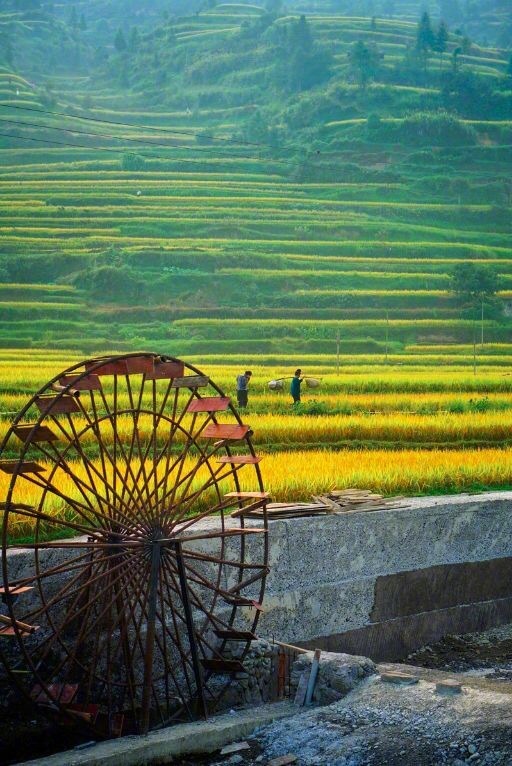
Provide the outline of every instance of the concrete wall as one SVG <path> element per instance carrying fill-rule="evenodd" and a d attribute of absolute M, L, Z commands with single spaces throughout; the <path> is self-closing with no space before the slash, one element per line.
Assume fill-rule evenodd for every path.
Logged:
<path fill-rule="evenodd" d="M 269 523 L 270 570 L 264 602 L 265 611 L 257 628 L 260 636 L 305 646 L 368 656 L 377 660 L 402 659 L 406 653 L 447 633 L 473 631 L 512 621 L 512 492 L 499 492 L 470 496 L 466 495 L 408 500 L 400 509 L 273 521 Z M 10 578 L 25 577 L 33 569 L 33 554 L 13 551 L 9 555 Z M 42 554 L 44 565 L 54 566 L 65 558 L 63 551 L 47 551 Z M 249 556 L 261 561 L 254 535 L 247 543 Z M 228 544 L 225 557 L 236 556 L 235 542 Z M 206 530 L 215 527 L 215 519 L 208 519 L 202 525 Z M 63 583 L 58 576 L 52 586 L 56 588 Z M 36 595 L 27 596 L 27 608 Z"/>
<path fill-rule="evenodd" d="M 401 509 L 276 521 L 270 523 L 270 573 L 265 596 L 265 612 L 259 624 L 259 635 L 274 635 L 284 641 L 332 651 L 341 651 L 392 660 L 447 633 L 482 629 L 512 621 L 512 492 L 414 499 Z"/>

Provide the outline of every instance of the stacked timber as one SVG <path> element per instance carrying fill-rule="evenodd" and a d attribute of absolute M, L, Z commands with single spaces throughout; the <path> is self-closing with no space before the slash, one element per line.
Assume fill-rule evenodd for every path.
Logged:
<path fill-rule="evenodd" d="M 333 490 L 323 495 L 317 496 L 312 496 L 312 502 L 282 503 L 271 503 L 267 505 L 267 518 L 272 519 L 286 519 L 331 514 L 339 514 L 387 510 L 406 507 L 403 503 L 404 498 L 400 496 L 386 498 L 369 490 L 352 489 Z M 261 518 L 264 510 L 260 508 L 243 515 L 254 518 Z"/>

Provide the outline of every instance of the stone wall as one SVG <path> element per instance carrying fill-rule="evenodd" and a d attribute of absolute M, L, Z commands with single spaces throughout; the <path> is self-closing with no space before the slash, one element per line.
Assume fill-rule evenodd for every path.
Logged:
<path fill-rule="evenodd" d="M 398 659 L 408 652 L 445 634 L 483 629 L 512 620 L 512 492 L 498 492 L 485 494 L 421 498 L 405 501 L 400 509 L 274 521 L 270 523 L 270 572 L 265 597 L 265 612 L 259 624 L 259 635 L 274 636 L 289 643 L 391 660 Z"/>
<path fill-rule="evenodd" d="M 479 630 L 512 621 L 512 492 L 408 499 L 399 509 L 272 521 L 269 525 L 269 574 L 264 602 L 265 609 L 257 629 L 260 637 L 331 651 L 368 656 L 376 660 L 396 660 L 427 642 L 438 640 L 444 634 Z M 33 568 L 33 553 L 9 552 L 8 568 L 12 579 L 26 576 Z M 46 551 L 41 554 L 41 563 L 49 567 L 60 563 L 66 554 L 61 551 Z M 253 541 L 248 537 L 247 559 L 260 560 Z M 239 628 L 249 627 L 250 611 L 241 609 Z M 227 542 L 225 557 L 236 556 L 235 543 Z M 202 525 L 207 531 L 215 527 L 215 519 L 208 519 Z M 37 596 L 35 592 L 27 597 L 27 608 Z M 257 597 L 257 585 L 253 593 L 245 592 L 247 596 Z M 62 584 L 57 576 L 54 587 Z"/>

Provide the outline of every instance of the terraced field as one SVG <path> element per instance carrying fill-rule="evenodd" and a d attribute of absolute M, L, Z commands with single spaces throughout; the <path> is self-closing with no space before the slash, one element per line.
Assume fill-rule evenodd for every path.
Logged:
<path fill-rule="evenodd" d="M 50 87 L 34 72 L 4 65 L 0 79 L 0 436 L 26 395 L 83 354 L 145 349 L 192 359 L 233 395 L 235 375 L 248 366 L 255 371 L 249 412 L 267 483 L 279 499 L 299 497 L 335 486 L 365 486 L 392 493 L 458 490 L 511 484 L 512 377 L 508 377 L 511 354 L 512 253 L 511 230 L 512 113 L 506 87 L 507 51 L 470 43 L 451 33 L 444 55 L 432 55 L 413 85 L 402 69 L 416 42 L 417 7 L 401 3 L 401 17 L 372 19 L 332 14 L 329 3 L 317 3 L 308 20 L 313 38 L 331 58 L 329 79 L 276 106 L 276 90 L 261 104 L 261 85 L 274 69 L 268 41 L 297 20 L 280 17 L 259 39 L 253 51 L 240 50 L 240 36 L 264 14 L 256 4 L 221 4 L 210 11 L 164 23 L 155 33 L 142 33 L 138 55 L 113 54 L 111 67 L 125 73 L 122 87 L 106 74 L 54 74 Z M 452 270 L 463 261 L 486 266 L 499 274 L 501 303 L 469 304 L 450 291 Z M 268 379 L 290 375 L 298 365 L 323 381 L 318 392 L 307 391 L 302 407 L 292 412 L 287 394 L 268 392 Z M 487 110 L 465 108 L 445 82 L 453 70 L 488 87 Z M 380 73 L 362 87 L 350 65 L 350 52 L 358 41 L 378 47 Z M 178 61 L 177 74 L 158 83 L 158 72 Z M 233 41 L 233 53 L 222 52 Z"/>
<path fill-rule="evenodd" d="M 383 351 L 386 337 L 396 353 L 419 344 L 472 343 L 474 332 L 472 311 L 462 308 L 448 289 L 451 270 L 460 259 L 493 266 L 501 276 L 502 297 L 508 301 L 512 287 L 512 254 L 506 180 L 511 168 L 512 121 L 505 119 L 466 119 L 463 123 L 473 136 L 471 146 L 448 146 L 439 141 L 399 140 L 412 111 L 430 108 L 440 99 L 440 86 L 407 86 L 399 83 L 395 67 L 415 40 L 416 23 L 405 11 L 402 18 L 371 20 L 318 13 L 308 17 L 313 35 L 333 56 L 328 109 L 306 158 L 290 140 L 275 150 L 265 141 L 243 143 L 244 123 L 256 109 L 248 82 L 235 99 L 222 78 L 218 87 L 207 77 L 209 106 L 202 106 L 206 86 L 191 72 L 187 108 L 165 92 L 165 107 L 143 108 L 137 90 L 112 91 L 84 77 L 53 79 L 54 105 L 45 109 L 33 80 L 8 71 L 0 72 L 0 160 L 0 318 L 0 344 L 5 346 L 62 347 L 95 350 L 146 346 L 178 353 L 309 354 L 334 352 L 337 330 L 348 351 Z M 228 4 L 173 23 L 173 56 L 190 56 L 196 70 L 212 47 L 203 37 L 237 36 L 247 20 L 262 14 L 257 6 Z M 356 40 L 374 42 L 383 56 L 380 78 L 363 89 L 347 79 L 347 54 Z M 499 82 L 506 64 L 506 52 L 473 44 L 458 60 L 460 68 Z M 509 339 L 508 323 L 490 312 L 484 318 L 484 342 L 505 344 Z M 253 56 L 245 56 L 229 79 L 233 88 L 255 72 Z M 312 91 L 298 100 L 294 120 L 299 123 L 309 108 L 316 123 L 318 107 Z M 446 70 L 459 39 L 452 35 L 445 56 L 429 66 Z M 380 129 L 373 136 L 367 117 L 378 112 Z M 133 154 L 139 161 L 139 170 L 126 169 Z M 290 20 L 282 17 L 275 25 L 284 27 Z"/>

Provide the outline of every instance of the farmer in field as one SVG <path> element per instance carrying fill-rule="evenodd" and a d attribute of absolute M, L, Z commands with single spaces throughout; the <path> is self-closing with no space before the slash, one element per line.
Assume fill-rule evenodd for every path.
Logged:
<path fill-rule="evenodd" d="M 295 371 L 294 376 L 291 381 L 290 388 L 290 392 L 293 399 L 293 404 L 299 404 L 301 400 L 301 385 L 304 379 L 301 376 L 302 372 L 300 368 Z"/>
<path fill-rule="evenodd" d="M 238 405 L 241 409 L 247 407 L 248 403 L 248 387 L 252 373 L 251 371 L 245 371 L 244 373 L 237 376 L 237 397 Z"/>

